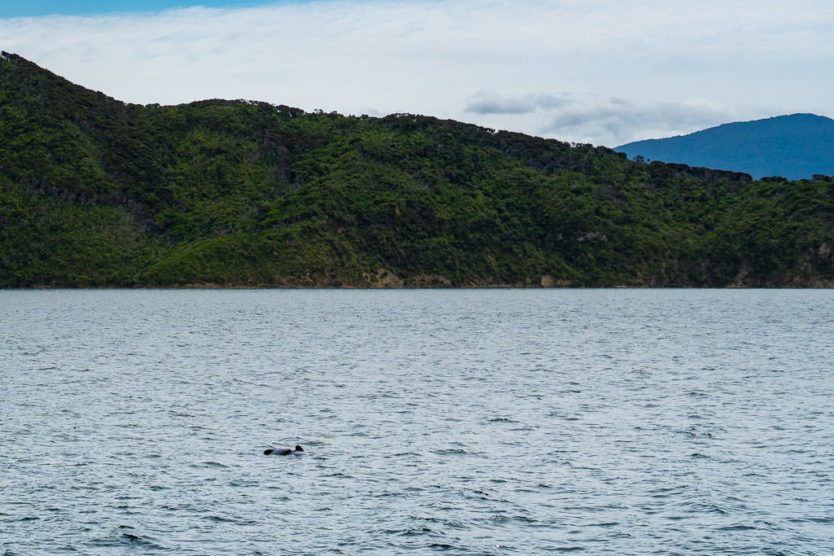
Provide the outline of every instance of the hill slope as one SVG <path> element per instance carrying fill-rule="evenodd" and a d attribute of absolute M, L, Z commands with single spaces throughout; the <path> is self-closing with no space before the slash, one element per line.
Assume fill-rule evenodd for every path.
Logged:
<path fill-rule="evenodd" d="M 0 57 L 0 286 L 169 286 L 197 284 L 285 286 L 656 285 L 831 285 L 834 281 L 834 184 L 828 181 L 754 182 L 746 175 L 656 163 L 638 164 L 609 149 L 578 146 L 422 116 L 346 117 L 254 102 L 213 100 L 169 107 L 129 105 L 72 84 L 13 54 Z"/>
<path fill-rule="evenodd" d="M 730 123 L 682 136 L 633 142 L 614 149 L 633 158 L 639 155 L 646 159 L 723 169 L 748 173 L 757 178 L 768 176 L 780 176 L 792 179 L 810 178 L 815 174 L 834 174 L 834 119 L 810 114 L 795 114 L 754 121 Z"/>

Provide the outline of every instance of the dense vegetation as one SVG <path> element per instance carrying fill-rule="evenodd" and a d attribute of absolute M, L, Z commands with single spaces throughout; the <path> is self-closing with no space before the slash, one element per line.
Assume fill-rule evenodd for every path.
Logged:
<path fill-rule="evenodd" d="M 729 123 L 682 136 L 633 142 L 614 149 L 626 153 L 632 158 L 639 156 L 645 159 L 716 168 L 748 173 L 757 178 L 781 176 L 793 179 L 811 178 L 816 174 L 828 174 L 834 171 L 834 119 L 810 114 L 794 114 L 753 121 Z"/>
<path fill-rule="evenodd" d="M 346 117 L 254 102 L 213 100 L 172 107 L 128 105 L 74 85 L 17 56 L 5 53 L 0 60 L 0 286 L 168 286 L 193 284 L 295 286 L 543 285 L 610 286 L 832 285 L 834 281 L 834 185 L 829 178 L 800 181 L 754 181 L 747 175 L 659 163 L 636 163 L 610 149 L 568 144 L 422 116 Z"/>

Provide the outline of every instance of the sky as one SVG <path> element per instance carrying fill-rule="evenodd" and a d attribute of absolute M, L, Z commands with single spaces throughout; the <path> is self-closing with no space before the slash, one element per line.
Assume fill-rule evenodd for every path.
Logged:
<path fill-rule="evenodd" d="M 636 140 L 683 134 L 726 122 L 805 112 L 834 117 L 834 8 L 829 0 L 333 0 L 280 1 L 186 0 L 0 0 L 0 49 L 20 55 L 76 83 L 127 102 L 174 104 L 209 98 L 247 99 L 347 114 L 417 113 L 574 142 L 613 146 Z"/>

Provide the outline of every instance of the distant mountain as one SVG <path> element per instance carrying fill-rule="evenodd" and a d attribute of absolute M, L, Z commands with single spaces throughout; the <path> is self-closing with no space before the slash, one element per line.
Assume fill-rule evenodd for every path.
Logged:
<path fill-rule="evenodd" d="M 639 155 L 646 159 L 749 173 L 756 179 L 768 176 L 780 176 L 792 179 L 810 178 L 815 174 L 827 175 L 834 173 L 834 120 L 813 114 L 794 114 L 753 121 L 729 123 L 682 136 L 633 142 L 614 148 L 632 158 Z"/>

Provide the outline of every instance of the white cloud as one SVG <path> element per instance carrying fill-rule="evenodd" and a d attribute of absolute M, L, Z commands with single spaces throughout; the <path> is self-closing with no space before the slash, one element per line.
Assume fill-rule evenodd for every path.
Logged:
<path fill-rule="evenodd" d="M 49 17 L 0 20 L 0 48 L 17 53 L 80 84 L 131 102 L 177 103 L 209 97 L 244 98 L 352 113 L 418 112 L 579 141 L 623 142 L 670 130 L 680 132 L 722 121 L 724 117 L 755 117 L 795 111 L 833 114 L 834 13 L 828 0 L 698 0 L 525 0 L 418 0 L 411 2 L 371 0 L 362 2 L 324 1 L 298 4 L 284 3 L 245 9 L 190 8 L 159 13 L 77 17 Z"/>
<path fill-rule="evenodd" d="M 679 135 L 731 121 L 741 117 L 730 107 L 713 106 L 702 102 L 637 102 L 630 100 L 614 98 L 596 98 L 592 97 L 567 109 L 550 113 L 540 131 L 543 135 L 585 137 L 588 142 L 615 146 L 635 140 Z"/>
<path fill-rule="evenodd" d="M 483 115 L 490 114 L 527 114 L 542 109 L 546 110 L 564 107 L 574 103 L 569 94 L 531 94 L 509 97 L 503 97 L 494 92 L 479 91 L 466 103 L 465 112 Z"/>
<path fill-rule="evenodd" d="M 615 146 L 635 140 L 684 134 L 741 118 L 768 114 L 768 109 L 759 109 L 760 114 L 751 109 L 741 113 L 731 107 L 695 100 L 676 102 L 649 100 L 638 101 L 614 97 L 608 97 L 589 92 L 581 93 L 530 94 L 503 96 L 493 92 L 476 92 L 466 103 L 465 114 L 474 114 L 490 127 L 500 128 L 511 122 L 522 125 L 538 135 L 569 139 L 573 141 Z"/>

